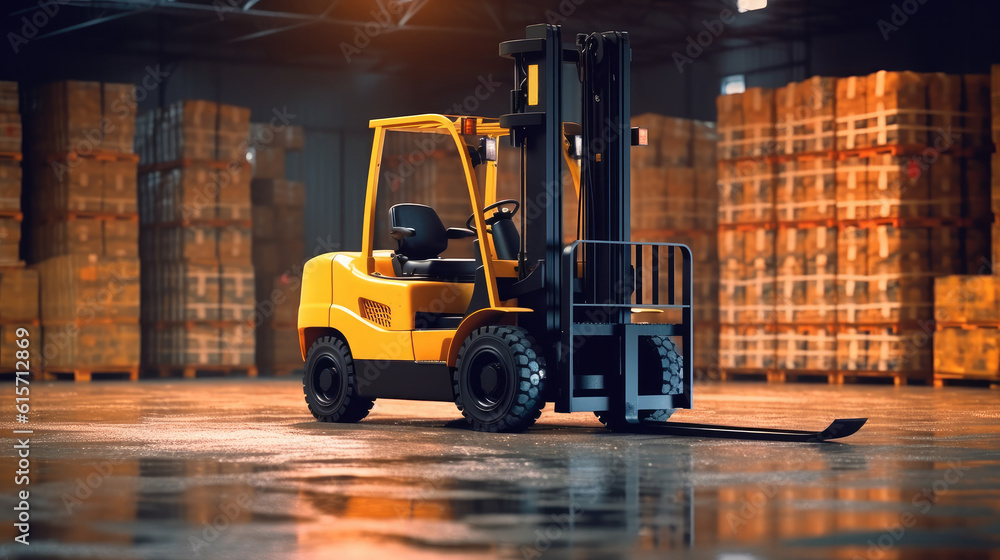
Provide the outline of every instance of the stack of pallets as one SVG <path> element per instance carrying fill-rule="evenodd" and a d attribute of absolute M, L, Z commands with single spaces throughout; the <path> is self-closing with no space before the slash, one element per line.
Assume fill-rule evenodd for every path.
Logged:
<path fill-rule="evenodd" d="M 250 168 L 246 158 L 249 134 L 249 109 L 197 100 L 182 101 L 139 117 L 137 145 L 141 158 L 139 189 L 142 228 L 143 310 L 143 369 L 160 376 L 240 373 L 256 377 L 254 319 L 254 271 L 252 263 Z"/>
<path fill-rule="evenodd" d="M 18 364 L 16 354 L 17 328 L 27 328 L 35 343 L 40 342 L 38 299 L 38 278 L 37 271 L 25 268 L 25 263 L 20 257 L 20 247 L 22 224 L 21 196 L 22 192 L 21 145 L 22 135 L 17 82 L 0 82 L 0 374 L 9 374 L 16 371 L 38 371 L 39 361 Z"/>
<path fill-rule="evenodd" d="M 257 158 L 251 190 L 253 206 L 253 263 L 256 275 L 256 360 L 261 372 L 270 375 L 287 375 L 302 368 L 303 363 L 299 347 L 297 327 L 297 312 L 303 264 L 306 258 L 304 243 L 304 218 L 305 188 L 304 183 L 286 179 L 286 155 L 290 152 L 299 152 L 305 147 L 302 127 L 286 126 L 276 131 L 268 125 L 254 124 L 251 133 Z"/>
<path fill-rule="evenodd" d="M 774 116 L 775 112 L 774 91 L 751 87 L 745 94 L 722 96 L 717 101 L 719 137 L 718 187 L 719 195 L 718 220 L 720 325 L 719 330 L 719 367 L 723 377 L 738 373 L 756 373 L 772 369 L 776 358 L 775 317 L 777 259 L 775 243 L 777 237 L 775 200 L 777 181 L 774 173 L 775 133 Z"/>
<path fill-rule="evenodd" d="M 694 277 L 693 289 L 694 319 L 694 348 L 693 365 L 697 373 L 705 374 L 717 360 L 718 346 L 718 260 L 716 239 L 718 192 L 716 188 L 716 145 L 718 140 L 714 124 L 654 114 L 633 116 L 632 126 L 648 129 L 648 145 L 631 149 L 631 216 L 632 240 L 637 241 L 683 243 L 692 250 Z M 680 314 L 666 313 L 658 316 L 644 314 L 634 317 L 635 321 L 680 322 Z M 668 302 L 669 285 L 665 266 L 659 277 L 660 303 Z M 680 303 L 682 263 L 678 257 L 675 261 L 675 301 Z M 651 285 L 651 267 L 645 267 L 644 285 Z"/>
<path fill-rule="evenodd" d="M 723 367 L 729 377 L 744 373 L 776 380 L 814 378 L 837 382 L 867 378 L 928 384 L 932 373 L 933 280 L 936 276 L 976 272 L 988 250 L 987 166 L 982 156 L 989 141 L 986 125 L 988 83 L 984 76 L 880 72 L 867 76 L 836 79 L 816 78 L 775 90 L 775 151 L 764 156 L 735 154 L 727 172 L 720 172 L 720 219 L 735 225 L 719 227 L 725 250 L 721 249 L 723 323 L 735 322 L 722 328 Z M 749 105 L 720 97 L 720 131 L 728 128 L 729 107 Z M 770 177 L 773 192 L 757 184 L 760 177 Z"/>
<path fill-rule="evenodd" d="M 992 68 L 992 86 L 990 90 L 992 110 L 992 129 L 972 128 L 965 132 L 976 137 L 992 136 L 994 151 L 992 157 L 991 206 L 994 218 L 992 226 L 992 257 L 971 264 L 979 265 L 977 269 L 967 271 L 976 275 L 942 277 L 935 279 L 934 322 L 936 329 L 934 336 L 934 385 L 952 384 L 1000 386 L 1000 293 L 1000 272 L 997 265 L 998 252 L 1000 252 L 1000 226 L 995 221 L 1000 212 L 1000 154 L 995 151 L 1000 144 L 1000 64 Z M 977 90 L 985 104 L 984 87 Z M 981 142 L 988 145 L 988 138 Z"/>
<path fill-rule="evenodd" d="M 26 131 L 31 153 L 27 179 L 25 249 L 39 276 L 43 341 L 43 375 L 48 378 L 68 377 L 85 381 L 96 375 L 137 379 L 139 364 L 139 305 L 138 222 L 136 191 L 137 157 L 133 149 L 135 125 L 133 85 L 71 81 L 46 84 L 31 94 Z"/>

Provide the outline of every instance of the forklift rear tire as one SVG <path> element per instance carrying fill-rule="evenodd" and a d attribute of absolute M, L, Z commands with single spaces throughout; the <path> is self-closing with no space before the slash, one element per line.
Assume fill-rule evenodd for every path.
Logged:
<path fill-rule="evenodd" d="M 486 326 L 475 330 L 464 342 L 459 351 L 453 381 L 457 406 L 474 430 L 488 432 L 515 432 L 525 430 L 537 420 L 544 405 L 545 364 L 543 356 L 528 333 L 522 328 L 510 326 Z"/>
<path fill-rule="evenodd" d="M 662 336 L 640 337 L 638 363 L 639 372 L 653 371 L 658 367 L 662 372 L 662 382 L 658 383 L 657 378 L 651 375 L 646 380 L 640 380 L 640 394 L 654 394 L 658 392 L 665 394 L 673 394 L 683 387 L 683 358 L 679 353 L 675 344 L 669 337 Z M 594 412 L 599 420 L 609 429 L 616 432 L 634 431 L 639 425 L 627 423 L 620 404 L 610 411 Z M 640 422 L 645 421 L 666 422 L 673 413 L 674 409 L 640 411 L 638 417 Z"/>
<path fill-rule="evenodd" d="M 358 393 L 354 364 L 348 345 L 340 338 L 329 336 L 320 338 L 313 344 L 308 353 L 303 381 L 303 389 L 309 410 L 317 420 L 322 422 L 355 423 L 367 416 L 374 403 L 373 399 L 362 398 Z"/>

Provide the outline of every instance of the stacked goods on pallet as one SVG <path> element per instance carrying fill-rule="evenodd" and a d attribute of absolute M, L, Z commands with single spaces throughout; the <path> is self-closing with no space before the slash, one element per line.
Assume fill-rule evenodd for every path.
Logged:
<path fill-rule="evenodd" d="M 934 335 L 934 379 L 936 385 L 960 382 L 972 382 L 1000 386 L 1000 297 L 1000 281 L 996 275 L 972 275 L 968 276 L 948 276 L 935 279 L 934 288 L 934 312 L 936 327 Z"/>
<path fill-rule="evenodd" d="M 199 372 L 222 373 L 237 371 L 256 376 L 254 323 L 255 285 L 252 251 L 250 170 L 246 158 L 250 126 L 248 109 L 204 101 L 182 101 L 140 116 L 137 124 L 138 134 L 137 147 L 141 157 L 139 193 L 141 219 L 143 368 L 164 375 L 179 373 L 186 377 L 195 377 Z"/>
<path fill-rule="evenodd" d="M 302 368 L 303 364 L 298 342 L 297 313 L 302 266 L 306 258 L 304 246 L 304 218 L 305 188 L 302 182 L 286 180 L 286 153 L 301 151 L 304 147 L 303 128 L 288 126 L 277 132 L 265 125 L 252 125 L 251 134 L 255 146 L 256 162 L 251 190 L 253 206 L 253 262 L 256 275 L 256 361 L 261 372 L 272 375 L 285 375 Z"/>
<path fill-rule="evenodd" d="M 992 139 L 994 147 L 991 163 L 992 174 L 991 187 L 991 207 L 994 217 L 991 233 L 992 247 L 990 266 L 994 274 L 1000 274 L 1000 225 L 996 217 L 1000 215 L 1000 64 L 992 67 L 990 92 L 991 97 L 992 131 Z"/>
<path fill-rule="evenodd" d="M 21 208 L 21 153 L 22 133 L 19 109 L 17 82 L 0 82 L 0 267 L 24 266 L 19 256 L 22 217 Z"/>
<path fill-rule="evenodd" d="M 718 348 L 717 324 L 718 320 L 718 263 L 716 234 L 718 196 L 715 185 L 715 156 L 717 137 L 714 125 L 708 123 L 653 114 L 633 116 L 632 126 L 648 130 L 648 145 L 631 150 L 631 218 L 632 240 L 639 241 L 683 243 L 691 248 L 693 257 L 694 351 L 693 364 L 696 371 L 704 372 L 715 364 Z M 667 303 L 669 296 L 668 266 L 661 265 L 658 296 L 660 303 Z M 678 253 L 675 257 L 675 302 L 681 302 L 682 263 Z M 680 322 L 680 315 L 668 313 L 654 319 L 645 314 L 636 316 L 637 321 Z M 643 286 L 650 286 L 652 281 L 652 267 L 644 267 Z M 660 255 L 660 260 L 666 264 L 665 255 Z"/>
<path fill-rule="evenodd" d="M 15 371 L 35 371 L 39 370 L 37 360 L 19 364 L 15 353 L 20 349 L 16 344 L 19 337 L 16 332 L 21 328 L 27 328 L 29 341 L 33 336 L 35 341 L 30 344 L 40 344 L 38 327 L 39 321 L 39 289 L 38 272 L 32 269 L 12 267 L 0 267 L 0 373 L 9 373 Z"/>
<path fill-rule="evenodd" d="M 776 128 L 774 91 L 762 88 L 748 88 L 745 93 L 720 96 L 717 101 L 718 119 L 718 160 L 723 161 L 744 158 L 769 156 L 777 151 L 775 140 Z"/>
<path fill-rule="evenodd" d="M 718 194 L 719 317 L 719 367 L 723 377 L 736 373 L 757 373 L 772 369 L 776 358 L 775 308 L 777 293 L 777 267 L 775 215 L 776 180 L 771 156 L 777 151 L 775 121 L 775 92 L 752 87 L 746 93 L 721 96 L 717 99 L 719 137 Z"/>
<path fill-rule="evenodd" d="M 25 268 L 19 252 L 21 236 L 22 215 L 21 210 L 22 177 L 21 166 L 21 141 L 22 137 L 17 82 L 0 82 L 0 373 L 10 373 L 16 371 L 38 371 L 38 360 L 18 363 L 17 352 L 18 329 L 25 328 L 29 331 L 28 337 L 38 337 L 41 333 L 35 328 L 39 323 L 38 294 L 38 271 Z"/>
<path fill-rule="evenodd" d="M 934 284 L 934 379 L 935 385 L 958 384 L 970 384 L 1000 386 L 1000 283 L 996 265 L 1000 248 L 1000 228 L 995 221 L 992 225 L 992 258 L 970 259 L 968 273 L 979 273 L 980 275 L 963 276 L 959 275 L 936 278 Z M 985 76 L 965 76 L 967 106 L 988 107 L 992 96 L 992 128 L 966 124 L 962 143 L 976 147 L 986 147 L 993 141 L 991 195 L 991 204 L 987 207 L 984 201 L 968 201 L 971 208 L 991 208 L 994 216 L 1000 215 L 1000 155 L 995 150 L 1000 144 L 1000 64 L 992 67 L 992 89 Z M 982 178 L 984 165 L 973 167 L 968 164 L 965 170 L 970 184 Z M 985 271 L 992 271 L 993 275 L 981 275 Z M 966 255 L 975 255 L 966 247 Z"/>
<path fill-rule="evenodd" d="M 776 93 L 776 155 L 757 159 L 720 146 L 734 160 L 720 165 L 720 225 L 721 303 L 724 327 L 721 332 L 724 349 L 734 355 L 722 365 L 735 372 L 748 368 L 775 379 L 815 376 L 835 380 L 865 376 L 890 377 L 897 383 L 930 381 L 931 361 L 932 280 L 937 276 L 977 272 L 986 252 L 986 171 L 982 153 L 989 142 L 984 131 L 988 110 L 984 77 L 880 71 L 869 76 L 835 79 L 815 78 L 781 88 Z M 720 118 L 746 118 L 746 104 L 722 97 L 719 101 Z M 776 195 L 745 178 L 773 164 Z M 757 353 L 770 329 L 777 335 L 773 371 Z M 768 260 L 771 243 L 776 254 L 773 272 Z M 766 287 L 773 274 L 776 285 L 771 298 Z M 719 130 L 731 128 L 720 119 Z M 774 216 L 765 209 L 774 204 Z"/>
<path fill-rule="evenodd" d="M 27 111 L 27 140 L 31 153 L 25 204 L 27 257 L 38 274 L 41 309 L 43 376 L 50 378 L 69 376 L 78 380 L 89 380 L 92 374 L 112 374 L 137 379 L 139 363 L 139 279 L 137 194 L 136 175 L 138 159 L 133 150 L 135 118 L 129 107 L 134 107 L 134 85 L 68 81 L 44 85 L 31 94 Z"/>

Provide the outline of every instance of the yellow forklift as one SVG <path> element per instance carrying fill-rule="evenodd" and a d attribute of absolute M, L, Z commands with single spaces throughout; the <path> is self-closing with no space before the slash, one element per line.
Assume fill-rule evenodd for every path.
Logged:
<path fill-rule="evenodd" d="M 513 60 L 515 89 L 511 91 L 511 112 L 498 118 L 428 114 L 371 120 L 374 133 L 360 252 L 327 253 L 309 260 L 304 271 L 298 325 L 301 351 L 306 363 L 302 390 L 311 413 L 322 422 L 358 422 L 368 414 L 376 398 L 455 402 L 473 429 L 488 432 L 524 430 L 534 423 L 547 401 L 559 412 L 592 411 L 611 430 L 798 441 L 820 441 L 854 434 L 865 419 L 837 420 L 821 432 L 726 427 L 665 422 L 676 408 L 692 408 L 692 338 L 692 265 L 690 248 L 679 244 L 630 241 L 630 149 L 645 144 L 645 130 L 630 128 L 630 48 L 627 32 L 580 34 L 573 48 L 564 48 L 559 25 L 529 25 L 524 39 L 500 43 L 500 55 Z M 473 210 L 464 227 L 446 227 L 432 207 L 413 203 L 396 204 L 389 211 L 389 231 L 376 231 L 376 205 L 384 143 L 388 132 L 438 135 L 456 148 Z M 520 198 L 497 200 L 498 143 L 505 140 L 520 151 Z M 573 178 L 578 218 L 577 240 L 566 244 L 563 233 L 563 193 L 564 164 Z M 573 67 L 580 82 L 580 124 L 563 121 L 563 71 Z M 442 258 L 449 246 L 471 244 L 474 258 Z M 391 236 L 395 250 L 375 250 L 376 236 Z M 670 317 L 667 321 L 645 322 L 643 317 Z M 481 186 L 475 170 L 485 165 Z"/>

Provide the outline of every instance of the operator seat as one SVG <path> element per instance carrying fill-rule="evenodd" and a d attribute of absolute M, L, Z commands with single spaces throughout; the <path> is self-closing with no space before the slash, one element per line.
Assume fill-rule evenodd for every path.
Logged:
<path fill-rule="evenodd" d="M 425 205 L 410 203 L 405 203 L 392 206 L 389 211 L 392 236 L 397 240 L 398 246 L 392 257 L 393 273 L 398 277 L 410 277 L 459 282 L 474 282 L 476 269 L 479 265 L 475 259 L 443 259 L 438 255 L 447 249 L 449 239 L 473 238 L 476 234 L 470 230 L 462 228 L 445 228 L 434 209 Z"/>

